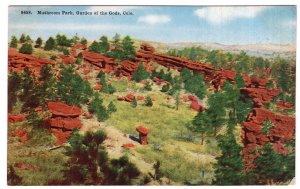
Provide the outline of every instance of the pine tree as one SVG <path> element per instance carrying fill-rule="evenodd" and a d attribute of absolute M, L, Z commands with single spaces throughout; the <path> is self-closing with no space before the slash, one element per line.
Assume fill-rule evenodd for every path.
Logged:
<path fill-rule="evenodd" d="M 87 45 L 87 39 L 83 37 L 82 37 L 80 41 L 81 44 L 83 45 Z"/>
<path fill-rule="evenodd" d="M 124 54 L 123 55 L 123 60 L 133 60 L 135 58 L 135 54 L 136 52 L 134 47 L 133 44 L 134 43 L 130 37 L 131 36 L 127 36 L 123 39 L 122 44 L 122 50 Z"/>
<path fill-rule="evenodd" d="M 100 52 L 99 49 L 99 43 L 97 41 L 93 41 L 93 42 L 88 48 L 88 50 L 92 52 L 99 53 Z"/>
<path fill-rule="evenodd" d="M 26 44 L 23 44 L 19 50 L 20 53 L 27 54 L 32 54 L 33 50 L 32 45 L 28 43 L 24 43 Z"/>
<path fill-rule="evenodd" d="M 145 100 L 145 105 L 150 107 L 154 105 L 153 104 L 152 100 L 150 96 L 147 96 Z"/>
<path fill-rule="evenodd" d="M 206 110 L 208 115 L 210 118 L 211 122 L 211 126 L 214 127 L 214 136 L 218 135 L 217 134 L 217 129 L 223 125 L 225 121 L 225 117 L 226 113 L 225 108 L 224 95 L 221 93 L 215 93 L 208 99 L 209 108 Z"/>
<path fill-rule="evenodd" d="M 8 110 L 9 114 L 13 109 L 13 107 L 16 103 L 17 99 L 18 96 L 17 93 L 21 88 L 21 83 L 22 79 L 20 75 L 16 72 L 12 72 L 12 73 L 8 75 Z"/>
<path fill-rule="evenodd" d="M 88 108 L 90 112 L 96 115 L 98 121 L 105 121 L 107 118 L 108 120 L 109 114 L 107 110 L 103 105 L 103 101 L 100 97 L 98 93 L 96 93 L 91 103 L 90 102 L 89 108 Z"/>
<path fill-rule="evenodd" d="M 25 43 L 26 41 L 26 34 L 24 33 L 23 32 L 19 40 L 20 43 Z"/>
<path fill-rule="evenodd" d="M 16 36 L 12 36 L 11 38 L 10 47 L 13 48 L 17 48 L 18 42 L 18 40 Z"/>
<path fill-rule="evenodd" d="M 29 35 L 26 36 L 26 41 L 27 43 L 31 43 L 32 41 Z"/>
<path fill-rule="evenodd" d="M 134 97 L 132 103 L 132 107 L 135 108 L 137 107 L 137 101 L 136 97 Z"/>
<path fill-rule="evenodd" d="M 197 115 L 194 118 L 192 122 L 192 126 L 193 125 L 190 129 L 195 132 L 199 132 L 202 136 L 201 137 L 201 145 L 203 145 L 205 141 L 205 137 L 206 133 L 210 132 L 211 130 L 210 123 L 211 121 L 209 116 L 208 116 L 206 111 L 204 112 L 199 111 Z"/>
<path fill-rule="evenodd" d="M 206 89 L 205 84 L 203 78 L 200 74 L 201 73 L 194 73 L 192 77 L 191 77 L 185 81 L 185 89 L 190 92 L 195 94 L 198 98 L 202 99 L 204 98 L 206 93 Z"/>
<path fill-rule="evenodd" d="M 221 137 L 218 141 L 218 145 L 221 151 L 222 151 L 222 155 L 216 158 L 217 162 L 217 163 L 213 165 L 213 166 L 215 170 L 215 179 L 214 184 L 219 185 L 240 185 L 244 184 L 243 165 L 243 159 L 241 154 L 242 146 L 238 145 L 233 134 L 230 129 L 229 131 L 226 135 Z"/>
<path fill-rule="evenodd" d="M 114 103 L 111 101 L 108 106 L 107 110 L 109 114 L 110 114 L 117 111 L 117 109 Z"/>
<path fill-rule="evenodd" d="M 170 85 L 168 84 L 164 85 L 163 84 L 161 91 L 162 92 L 168 92 L 170 88 Z"/>
<path fill-rule="evenodd" d="M 254 171 L 258 176 L 258 180 L 263 184 L 267 184 L 271 185 L 274 184 L 274 181 L 279 180 L 283 173 L 284 169 L 283 170 L 284 164 L 283 157 L 273 150 L 272 146 L 270 143 L 266 143 L 268 144 L 265 144 L 260 152 L 260 154 L 254 161 L 255 167 Z"/>
<path fill-rule="evenodd" d="M 56 46 L 56 42 L 54 38 L 53 37 L 49 37 L 49 38 L 46 42 L 44 48 L 44 50 L 48 51 L 53 50 Z"/>
<path fill-rule="evenodd" d="M 146 81 L 144 88 L 144 90 L 149 91 L 153 90 L 152 89 L 151 84 L 149 81 Z"/>
<path fill-rule="evenodd" d="M 190 79 L 193 75 L 190 69 L 189 69 L 185 67 L 184 67 L 182 71 L 181 70 L 180 75 L 184 82 Z"/>
<path fill-rule="evenodd" d="M 107 36 L 102 36 L 100 39 L 101 42 L 99 44 L 99 52 L 102 53 L 106 53 L 109 49 L 109 45 Z"/>
<path fill-rule="evenodd" d="M 132 78 L 134 81 L 139 82 L 148 78 L 149 77 L 149 73 L 145 70 L 144 65 L 143 63 L 140 63 L 138 67 L 135 71 Z"/>
<path fill-rule="evenodd" d="M 113 44 L 116 46 L 114 47 L 120 48 L 121 42 L 121 38 L 120 34 L 116 33 L 114 37 L 113 38 Z"/>
<path fill-rule="evenodd" d="M 42 45 L 43 41 L 41 37 L 38 37 L 36 41 L 35 42 L 35 48 L 40 48 Z"/>

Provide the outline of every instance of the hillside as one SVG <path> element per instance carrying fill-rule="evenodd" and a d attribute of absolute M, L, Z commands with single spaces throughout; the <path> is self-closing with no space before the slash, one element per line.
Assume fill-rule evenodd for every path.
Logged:
<path fill-rule="evenodd" d="M 279 48 L 275 45 L 229 46 L 207 44 L 206 50 L 189 48 L 200 45 L 204 48 L 204 44 L 192 43 L 167 44 L 134 40 L 129 36 L 112 41 L 103 36 L 100 41 L 89 42 L 83 38 L 69 38 L 63 35 L 58 35 L 38 44 L 32 40 L 11 42 L 8 51 L 9 82 L 8 87 L 8 185 L 246 185 L 257 185 L 264 184 L 285 185 L 295 176 L 295 79 L 295 63 L 286 59 L 271 59 L 258 57 L 244 53 L 231 54 L 224 51 L 246 50 L 269 51 L 281 53 L 292 51 L 292 47 Z M 222 48 L 220 52 L 210 51 L 209 47 L 215 49 Z M 269 169 L 269 164 L 276 165 L 273 171 Z M 176 49 L 173 56 L 170 49 Z"/>

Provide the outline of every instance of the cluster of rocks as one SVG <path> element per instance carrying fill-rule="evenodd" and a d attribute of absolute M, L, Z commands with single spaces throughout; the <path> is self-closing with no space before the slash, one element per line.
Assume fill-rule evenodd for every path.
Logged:
<path fill-rule="evenodd" d="M 14 123 L 23 121 L 28 115 L 29 114 L 10 114 L 9 112 L 8 117 L 8 123 Z"/>
<path fill-rule="evenodd" d="M 114 60 L 113 58 L 105 57 L 107 56 L 98 53 L 90 52 L 86 50 L 80 53 L 82 56 L 85 63 L 91 64 L 101 69 L 102 71 L 107 72 L 113 72 L 118 70 L 117 65 Z"/>
<path fill-rule="evenodd" d="M 192 95 L 188 95 L 190 96 L 183 96 L 182 98 L 184 102 L 187 102 L 189 99 L 190 103 L 191 101 L 190 108 L 198 112 L 199 111 L 203 112 L 204 110 L 205 112 L 206 108 L 198 103 L 198 98 Z"/>
<path fill-rule="evenodd" d="M 253 162 L 257 155 L 255 149 L 259 146 L 266 144 L 267 142 L 271 142 L 273 145 L 273 147 L 278 153 L 285 154 L 287 153 L 282 144 L 292 139 L 295 131 L 295 118 L 290 116 L 284 115 L 279 115 L 272 112 L 263 108 L 254 108 L 248 116 L 247 121 L 242 123 L 243 128 L 241 134 L 242 139 L 245 146 L 242 153 L 244 158 L 245 166 L 246 171 L 250 170 L 254 167 Z M 273 126 L 269 131 L 269 133 L 262 133 L 262 126 L 265 120 L 268 120 L 272 122 Z"/>
<path fill-rule="evenodd" d="M 31 55 L 19 53 L 16 48 L 9 48 L 8 51 L 8 68 L 10 72 L 13 71 L 19 72 L 24 70 L 25 68 L 29 68 L 34 74 L 38 75 L 42 66 L 48 64 L 53 64 L 54 62 L 54 61 L 46 59 L 42 59 L 34 57 Z"/>
<path fill-rule="evenodd" d="M 57 138 L 56 145 L 60 145 L 67 141 L 67 140 L 70 136 L 72 134 L 73 130 L 81 128 L 82 124 L 80 119 L 79 116 L 81 115 L 81 111 L 80 107 L 70 106 L 61 102 L 48 102 L 48 109 L 52 114 L 48 121 L 49 126 L 51 131 L 53 135 Z"/>
<path fill-rule="evenodd" d="M 132 102 L 133 102 L 133 101 L 135 97 L 133 93 L 129 93 L 131 94 L 127 94 L 126 96 L 121 96 L 116 99 L 120 101 Z M 138 96 L 137 95 L 136 100 L 140 101 L 145 99 L 145 97 L 143 96 Z"/>

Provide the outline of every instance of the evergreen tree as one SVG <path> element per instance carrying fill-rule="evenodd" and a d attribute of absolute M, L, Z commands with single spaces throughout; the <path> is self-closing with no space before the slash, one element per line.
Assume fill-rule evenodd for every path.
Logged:
<path fill-rule="evenodd" d="M 42 45 L 43 41 L 41 37 L 38 37 L 36 41 L 35 42 L 35 48 L 40 48 Z"/>
<path fill-rule="evenodd" d="M 152 89 L 151 84 L 149 81 L 146 81 L 144 88 L 144 90 L 149 91 L 153 90 Z"/>
<path fill-rule="evenodd" d="M 219 128 L 224 124 L 225 120 L 226 110 L 225 112 L 224 95 L 221 93 L 214 93 L 209 99 L 208 101 L 209 107 L 206 111 L 207 111 L 207 115 L 208 115 L 211 121 L 210 123 L 211 125 L 214 129 L 214 137 L 215 135 L 216 137 L 218 128 Z"/>
<path fill-rule="evenodd" d="M 190 77 L 191 79 L 193 75 L 191 71 L 192 70 L 187 69 L 189 68 L 184 67 L 182 71 L 181 70 L 180 75 L 184 82 L 190 79 Z"/>
<path fill-rule="evenodd" d="M 206 93 L 206 89 L 205 84 L 203 78 L 200 74 L 201 73 L 194 73 L 192 77 L 191 77 L 185 81 L 185 85 L 184 85 L 186 90 L 190 92 L 195 94 L 198 98 L 202 99 L 204 98 Z"/>
<path fill-rule="evenodd" d="M 88 50 L 92 52 L 99 53 L 101 52 L 99 43 L 97 41 L 93 41 L 93 42 L 88 48 Z"/>
<path fill-rule="evenodd" d="M 26 34 L 24 33 L 23 32 L 19 40 L 20 43 L 25 43 L 26 41 Z"/>
<path fill-rule="evenodd" d="M 137 107 L 137 101 L 136 97 L 134 97 L 132 103 L 132 107 L 135 108 Z"/>
<path fill-rule="evenodd" d="M 113 38 L 113 44 L 116 46 L 114 47 L 120 48 L 121 42 L 121 38 L 120 34 L 116 33 L 114 37 Z"/>
<path fill-rule="evenodd" d="M 254 171 L 257 175 L 258 176 L 258 180 L 263 184 L 267 184 L 271 185 L 274 184 L 274 181 L 279 180 L 282 176 L 283 172 L 285 169 L 283 168 L 284 164 L 283 157 L 273 150 L 272 146 L 270 143 L 266 143 L 268 144 L 265 144 L 260 152 L 260 154 L 254 161 L 255 167 Z"/>
<path fill-rule="evenodd" d="M 213 165 L 213 166 L 215 170 L 215 179 L 214 184 L 219 185 L 240 185 L 244 184 L 243 165 L 243 159 L 241 154 L 242 146 L 239 145 L 236 141 L 233 133 L 232 133 L 230 129 L 229 131 L 226 135 L 221 137 L 218 141 L 218 145 L 222 153 L 223 154 L 215 159 L 217 159 L 217 163 Z"/>
<path fill-rule="evenodd" d="M 67 147 L 67 155 L 70 157 L 66 167 L 68 168 L 64 172 L 64 177 L 66 180 L 66 184 L 71 185 L 128 185 L 132 184 L 133 179 L 137 178 L 140 174 L 140 173 L 136 166 L 130 162 L 126 156 L 122 156 L 121 158 L 117 159 L 109 160 L 108 154 L 103 145 L 103 142 L 106 138 L 106 133 L 101 130 L 94 132 L 88 132 L 84 135 L 79 135 L 78 131 L 75 131 L 71 136 L 69 140 L 70 146 Z"/>
<path fill-rule="evenodd" d="M 88 108 L 90 112 L 96 115 L 98 121 L 106 121 L 104 120 L 108 119 L 109 114 L 105 107 L 103 105 L 103 101 L 100 97 L 98 93 L 96 93 L 92 101 L 89 106 L 89 108 Z"/>
<path fill-rule="evenodd" d="M 75 71 L 74 65 L 70 65 L 66 66 L 62 65 L 61 75 L 58 82 L 56 87 L 57 89 L 57 94 L 59 99 L 70 105 L 80 106 L 82 103 L 86 103 L 91 95 L 92 95 L 92 90 L 88 81 L 84 81 L 80 76 L 80 75 L 76 74 Z"/>
<path fill-rule="evenodd" d="M 81 44 L 83 45 L 87 45 L 87 39 L 83 37 L 82 37 L 80 41 Z"/>
<path fill-rule="evenodd" d="M 122 44 L 122 50 L 124 54 L 123 55 L 123 60 L 133 60 L 135 58 L 135 54 L 136 52 L 134 47 L 133 44 L 134 43 L 130 37 L 131 36 L 127 36 L 123 39 Z"/>
<path fill-rule="evenodd" d="M 71 54 L 70 53 L 68 49 L 63 49 L 63 54 L 67 56 Z"/>
<path fill-rule="evenodd" d="M 168 92 L 170 88 L 170 85 L 168 84 L 164 85 L 163 84 L 161 91 L 162 92 Z"/>
<path fill-rule="evenodd" d="M 46 42 L 44 48 L 44 50 L 48 51 L 53 50 L 56 46 L 56 42 L 54 38 L 53 37 L 49 37 L 49 38 Z"/>
<path fill-rule="evenodd" d="M 19 50 L 20 53 L 27 54 L 32 54 L 33 50 L 32 45 L 28 43 L 24 43 Z"/>
<path fill-rule="evenodd" d="M 288 78 L 289 78 L 288 73 L 289 75 L 289 66 L 287 61 L 283 59 L 280 59 L 279 62 L 279 68 L 278 83 L 278 87 L 284 92 L 288 92 L 291 86 L 290 87 L 290 82 Z"/>
<path fill-rule="evenodd" d="M 18 42 L 18 40 L 16 36 L 12 36 L 11 38 L 10 47 L 13 48 L 17 48 Z"/>
<path fill-rule="evenodd" d="M 175 96 L 175 100 L 176 110 L 180 109 L 179 108 L 180 100 L 181 100 L 180 96 L 180 92 L 178 91 Z"/>
<path fill-rule="evenodd" d="M 107 36 L 102 36 L 100 39 L 101 42 L 99 44 L 99 52 L 102 53 L 106 53 L 109 49 L 109 44 Z"/>
<path fill-rule="evenodd" d="M 138 67 L 135 71 L 132 78 L 134 81 L 139 82 L 148 78 L 149 77 L 149 73 L 145 70 L 144 65 L 143 63 L 140 63 Z"/>
<path fill-rule="evenodd" d="M 108 106 L 107 110 L 109 114 L 110 114 L 117 111 L 117 109 L 114 103 L 111 101 Z"/>
<path fill-rule="evenodd" d="M 206 133 L 210 132 L 211 130 L 210 123 L 211 121 L 209 116 L 208 116 L 206 111 L 204 112 L 199 111 L 197 115 L 194 118 L 192 122 L 192 126 L 193 125 L 190 129 L 195 132 L 199 132 L 202 136 L 201 137 L 201 145 L 203 145 L 205 141 L 205 137 Z"/>
<path fill-rule="evenodd" d="M 26 36 L 26 41 L 27 43 L 31 43 L 32 41 L 29 35 Z"/>
<path fill-rule="evenodd" d="M 273 127 L 273 124 L 268 118 L 263 122 L 261 132 L 266 135 L 268 136 L 271 128 Z"/>
<path fill-rule="evenodd" d="M 145 105 L 150 107 L 154 105 L 153 104 L 152 100 L 150 96 L 147 96 L 145 100 Z"/>
<path fill-rule="evenodd" d="M 8 110 L 9 114 L 13 109 L 13 105 L 14 106 L 17 100 L 17 93 L 21 88 L 21 83 L 22 79 L 20 75 L 16 72 L 12 72 L 12 73 L 8 75 Z"/>

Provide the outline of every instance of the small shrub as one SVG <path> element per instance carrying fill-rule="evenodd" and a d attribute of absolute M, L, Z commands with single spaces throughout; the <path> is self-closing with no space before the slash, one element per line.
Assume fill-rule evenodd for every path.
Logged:
<path fill-rule="evenodd" d="M 32 54 L 33 50 L 32 45 L 28 43 L 24 43 L 26 44 L 23 44 L 21 48 L 19 50 L 20 53 L 27 54 Z"/>
<path fill-rule="evenodd" d="M 147 96 L 145 100 L 145 105 L 150 107 L 153 106 L 153 103 L 151 98 L 149 97 L 151 96 Z"/>

